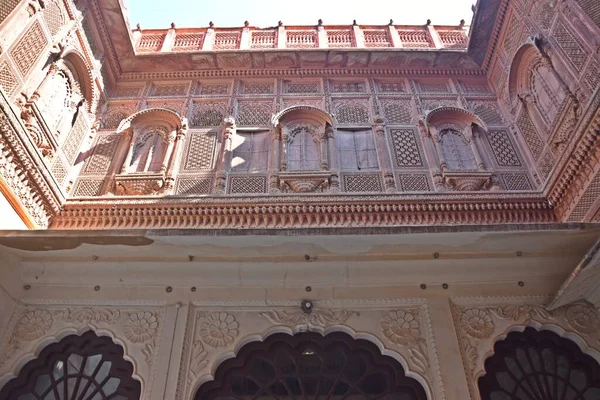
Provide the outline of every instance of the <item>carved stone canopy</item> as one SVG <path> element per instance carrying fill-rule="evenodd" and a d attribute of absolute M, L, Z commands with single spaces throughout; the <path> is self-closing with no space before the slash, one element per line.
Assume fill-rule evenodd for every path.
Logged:
<path fill-rule="evenodd" d="M 315 172 L 281 172 L 279 176 L 282 187 L 290 188 L 288 189 L 295 193 L 310 193 L 319 191 L 319 189 L 327 190 L 329 186 L 329 180 L 332 174 L 329 172 L 317 171 Z"/>
<path fill-rule="evenodd" d="M 445 171 L 443 174 L 446 185 L 458 191 L 476 191 L 489 189 L 492 185 L 492 174 L 489 172 L 472 171 L 462 172 L 455 172 Z"/>

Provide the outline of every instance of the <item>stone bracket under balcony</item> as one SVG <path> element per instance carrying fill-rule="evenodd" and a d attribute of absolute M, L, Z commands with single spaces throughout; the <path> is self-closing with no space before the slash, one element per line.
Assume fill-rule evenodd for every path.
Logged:
<path fill-rule="evenodd" d="M 491 189 L 493 185 L 491 172 L 483 171 L 445 171 L 443 174 L 444 182 L 449 189 L 460 191 L 474 191 L 487 190 Z"/>
<path fill-rule="evenodd" d="M 133 174 L 120 174 L 115 176 L 114 181 L 114 194 L 124 196 L 143 195 L 155 195 L 162 194 L 165 188 L 165 175 L 162 173 L 135 173 Z"/>
<path fill-rule="evenodd" d="M 279 175 L 281 191 L 284 192 L 305 193 L 318 192 L 326 192 L 329 188 L 329 183 L 332 173 L 328 171 L 317 171 L 311 172 L 305 171 L 307 172 L 281 172 Z"/>

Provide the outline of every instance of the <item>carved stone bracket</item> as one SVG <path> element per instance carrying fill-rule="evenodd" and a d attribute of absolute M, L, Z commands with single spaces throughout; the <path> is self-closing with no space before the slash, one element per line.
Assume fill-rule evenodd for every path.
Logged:
<path fill-rule="evenodd" d="M 454 172 L 444 171 L 443 173 L 444 181 L 448 187 L 460 191 L 475 191 L 486 190 L 492 187 L 492 174 L 489 172 L 481 172 L 477 171 L 469 172 Z"/>
<path fill-rule="evenodd" d="M 163 193 L 167 188 L 165 184 L 166 181 L 163 173 L 157 174 L 120 174 L 115 176 L 115 180 L 114 193 L 117 195 L 125 195 L 129 196 L 134 195 L 158 195 Z"/>
<path fill-rule="evenodd" d="M 290 192 L 299 193 L 305 193 L 316 192 L 320 189 L 327 192 L 331 175 L 331 172 L 324 172 L 319 171 L 315 172 L 280 172 L 279 177 L 282 188 L 288 188 Z"/>

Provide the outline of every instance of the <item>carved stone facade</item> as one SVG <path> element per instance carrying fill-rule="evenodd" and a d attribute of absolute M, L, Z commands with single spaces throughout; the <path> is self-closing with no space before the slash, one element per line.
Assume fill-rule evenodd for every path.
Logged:
<path fill-rule="evenodd" d="M 146 400 L 190 400 L 217 386 L 232 360 L 278 335 L 312 338 L 337 333 L 360 348 L 367 341 L 399 375 L 419 385 L 416 395 L 432 400 L 490 400 L 485 384 L 497 373 L 492 355 L 497 347 L 535 334 L 580 355 L 591 369 L 600 362 L 600 272 L 599 240 L 600 204 L 600 10 L 592 0 L 479 0 L 468 35 L 465 26 L 406 25 L 296 26 L 221 28 L 130 29 L 119 0 L 6 0 L 0 6 L 0 229 L 39 229 L 32 232 L 0 231 L 0 400 L 28 386 L 34 398 L 46 398 L 45 374 L 37 372 L 35 385 L 26 375 L 41 368 L 63 368 L 47 354 L 76 337 L 110 343 Z M 600 393 L 599 385 L 585 381 L 591 393 Z"/>

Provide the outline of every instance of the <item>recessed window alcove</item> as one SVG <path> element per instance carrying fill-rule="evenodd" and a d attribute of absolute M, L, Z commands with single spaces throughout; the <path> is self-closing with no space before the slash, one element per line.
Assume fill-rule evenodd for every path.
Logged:
<path fill-rule="evenodd" d="M 224 362 L 217 368 L 215 380 L 203 384 L 196 393 L 195 400 L 245 400 L 249 399 L 264 400 L 302 399 L 311 400 L 347 399 L 356 400 L 427 400 L 424 388 L 414 379 L 406 376 L 404 369 L 395 359 L 381 354 L 380 349 L 367 340 L 355 339 L 344 333 L 338 332 L 326 335 L 309 332 L 292 336 L 281 333 L 270 336 L 263 342 L 255 342 L 245 345 L 235 357 Z"/>

